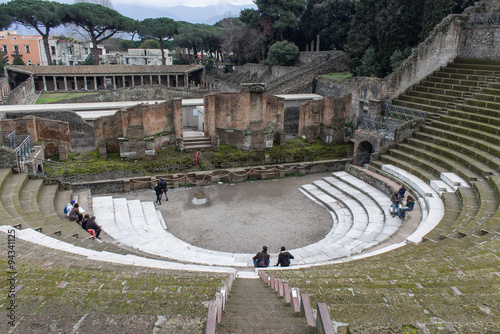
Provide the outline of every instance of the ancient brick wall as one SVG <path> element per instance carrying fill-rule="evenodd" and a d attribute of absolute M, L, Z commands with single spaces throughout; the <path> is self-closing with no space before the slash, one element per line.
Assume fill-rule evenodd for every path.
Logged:
<path fill-rule="evenodd" d="M 459 43 L 459 56 L 463 58 L 496 60 L 500 59 L 500 26 L 470 26 L 464 28 Z"/>
<path fill-rule="evenodd" d="M 146 104 L 139 105 L 128 109 L 119 110 L 116 114 L 99 118 L 94 121 L 94 130 L 95 144 L 99 151 L 101 156 L 105 156 L 108 152 L 119 152 L 124 157 L 143 157 L 148 154 L 154 155 L 159 147 L 174 141 L 182 136 L 182 99 L 175 99 L 150 105 Z"/>
<path fill-rule="evenodd" d="M 67 122 L 41 118 L 32 116 L 28 116 L 23 118 L 0 120 L 0 127 L 5 131 L 16 131 L 16 133 L 25 134 L 31 134 L 32 142 L 36 142 L 40 140 L 44 142 L 44 147 L 45 155 L 51 157 L 58 156 L 62 159 L 66 159 L 67 155 L 71 150 L 71 139 L 69 125 Z"/>
<path fill-rule="evenodd" d="M 10 91 L 10 87 L 8 82 L 8 78 L 4 76 L 5 77 L 0 77 L 0 97 L 2 102 L 5 97 L 6 99 Z"/>
<path fill-rule="evenodd" d="M 0 103 L 6 105 L 18 105 L 29 104 L 37 97 L 34 87 L 34 82 L 33 77 L 29 77 L 28 79 L 18 86 L 9 92 L 8 93 Z"/>
<path fill-rule="evenodd" d="M 277 133 L 283 133 L 284 127 L 284 99 L 261 92 L 245 92 L 241 93 L 220 93 L 205 96 L 204 100 L 205 120 L 205 135 L 210 137 L 213 140 L 217 136 L 222 144 L 234 145 L 243 149 L 254 149 L 265 148 L 267 142 L 271 141 L 275 138 Z"/>
<path fill-rule="evenodd" d="M 17 155 L 15 151 L 6 147 L 1 147 L 0 145 L 0 168 L 13 168 L 18 171 L 18 166 Z"/>
<path fill-rule="evenodd" d="M 326 142 L 334 142 L 343 141 L 345 132 L 344 123 L 348 121 L 351 108 L 351 96 L 346 96 L 342 98 L 326 97 L 320 100 L 308 101 L 300 106 L 299 119 L 299 136 L 305 135 L 309 142 L 319 137 Z"/>

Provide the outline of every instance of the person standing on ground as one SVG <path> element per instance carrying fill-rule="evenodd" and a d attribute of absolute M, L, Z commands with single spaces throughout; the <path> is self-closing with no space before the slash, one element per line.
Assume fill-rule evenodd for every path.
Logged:
<path fill-rule="evenodd" d="M 168 200 L 167 194 L 168 188 L 166 181 L 161 178 L 163 177 L 160 177 L 160 183 L 162 187 L 163 192 L 165 196 L 165 201 L 169 201 Z"/>
<path fill-rule="evenodd" d="M 281 265 L 281 267 L 289 267 L 291 262 L 290 259 L 294 259 L 293 255 L 292 255 L 287 251 L 286 250 L 285 246 L 282 246 L 281 248 L 281 252 L 279 253 L 278 260 L 277 264 L 274 266 L 278 266 Z"/>
<path fill-rule="evenodd" d="M 156 195 L 157 199 L 155 203 L 161 205 L 161 199 L 163 192 L 162 185 L 161 187 L 160 180 L 158 180 L 156 186 L 154 188 Z"/>
<path fill-rule="evenodd" d="M 268 248 L 267 246 L 263 246 L 262 251 L 256 254 L 257 255 L 253 257 L 254 266 L 257 267 L 268 267 L 270 262 L 270 256 L 267 252 Z"/>
<path fill-rule="evenodd" d="M 394 193 L 391 197 L 392 204 L 391 209 L 391 214 L 393 218 L 398 214 L 399 209 L 399 205 L 401 201 L 401 197 L 399 195 L 398 191 L 394 191 Z"/>
<path fill-rule="evenodd" d="M 312 86 L 312 93 L 315 94 L 316 92 L 317 85 L 318 79 L 318 77 L 316 77 L 313 79 Z"/>

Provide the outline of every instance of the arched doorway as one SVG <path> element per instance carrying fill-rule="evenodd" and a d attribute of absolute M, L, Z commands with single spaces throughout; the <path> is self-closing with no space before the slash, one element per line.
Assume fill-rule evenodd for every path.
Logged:
<path fill-rule="evenodd" d="M 369 163 L 371 159 L 371 155 L 373 152 L 373 146 L 370 142 L 366 141 L 362 141 L 358 146 L 356 152 L 356 163 L 357 165 L 361 165 Z"/>

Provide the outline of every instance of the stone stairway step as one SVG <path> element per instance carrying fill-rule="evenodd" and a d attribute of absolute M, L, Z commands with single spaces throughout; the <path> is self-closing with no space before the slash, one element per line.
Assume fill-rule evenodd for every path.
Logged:
<path fill-rule="evenodd" d="M 452 67 L 448 66 L 442 70 L 442 72 L 447 73 L 453 73 L 471 75 L 481 76 L 485 77 L 490 76 L 494 76 L 496 72 L 495 70 L 490 70 L 471 68 L 456 67 Z"/>
<path fill-rule="evenodd" d="M 445 101 L 434 99 L 430 99 L 425 97 L 421 97 L 415 96 L 408 94 L 404 94 L 404 95 L 397 97 L 399 98 L 395 101 L 403 101 L 421 105 L 428 105 L 434 107 L 444 108 L 447 107 L 449 102 L 451 102 L 455 99 L 451 99 L 452 101 Z"/>
<path fill-rule="evenodd" d="M 493 74 L 494 74 L 494 71 L 490 72 L 488 75 L 484 75 L 472 74 L 456 72 L 445 71 L 442 71 L 434 73 L 434 76 L 441 78 L 447 78 L 463 80 L 468 80 L 476 82 L 477 81 L 486 81 L 487 78 Z"/>
<path fill-rule="evenodd" d="M 22 211 L 20 201 L 21 192 L 24 185 L 28 180 L 27 174 L 13 174 L 8 179 L 1 190 L 1 201 L 4 209 L 10 216 L 12 218 L 20 217 L 18 212 Z"/>
<path fill-rule="evenodd" d="M 500 128 L 496 125 L 500 119 L 490 118 L 486 118 L 490 123 L 485 123 L 467 119 L 455 117 L 448 115 L 441 115 L 440 120 L 447 123 L 451 124 L 455 124 L 466 127 L 472 129 L 476 129 L 485 132 L 491 133 L 495 135 L 500 135 Z"/>
<path fill-rule="evenodd" d="M 445 139 L 428 134 L 426 133 L 418 132 L 414 133 L 414 137 L 419 140 L 421 140 L 445 147 L 458 152 L 472 158 L 477 160 L 482 163 L 489 166 L 494 170 L 500 170 L 500 158 L 497 157 L 487 152 L 481 151 L 474 147 L 458 142 L 449 139 Z"/>
<path fill-rule="evenodd" d="M 418 147 L 420 152 L 441 162 L 447 162 L 448 166 L 454 165 L 455 170 L 461 171 L 461 175 L 469 175 L 468 179 L 474 178 L 470 171 L 483 176 L 491 175 L 496 173 L 496 171 L 482 162 L 476 161 L 476 159 L 472 158 L 465 154 L 460 153 L 452 148 L 442 146 L 412 137 L 405 140 L 410 146 Z M 450 163 L 454 161 L 461 165 L 461 166 L 454 163 Z"/>
<path fill-rule="evenodd" d="M 443 83 L 458 86 L 479 87 L 479 83 L 478 81 L 463 79 L 450 78 L 445 77 L 441 77 L 437 75 L 432 75 L 428 80 L 432 82 L 439 83 Z"/>
<path fill-rule="evenodd" d="M 460 220 L 460 214 L 467 212 L 461 210 L 462 203 L 457 194 L 455 193 L 448 192 L 441 195 L 445 206 L 445 213 L 443 217 L 437 226 L 423 237 L 424 242 L 429 240 L 436 242 L 444 238 L 448 237 L 448 232 L 453 224 Z"/>
<path fill-rule="evenodd" d="M 472 129 L 458 125 L 445 123 L 439 120 L 433 120 L 432 127 L 435 127 L 441 129 L 458 133 L 467 136 L 472 137 L 492 143 L 493 145 L 497 145 L 500 141 L 500 136 L 494 134 L 481 131 L 480 130 Z"/>
<path fill-rule="evenodd" d="M 276 293 L 261 280 L 237 278 L 234 283 L 231 290 L 222 321 L 217 328 L 217 333 L 226 334 L 232 334 L 241 333 L 249 334 L 296 333 L 298 334 L 311 333 L 311 329 L 307 325 L 305 318 L 294 316 L 293 308 L 288 305 L 286 306 L 280 298 L 277 298 Z"/>
<path fill-rule="evenodd" d="M 42 215 L 47 216 L 54 215 L 52 214 L 57 213 L 55 206 L 56 197 L 58 192 L 58 185 L 44 185 L 42 188 L 37 201 Z"/>
<path fill-rule="evenodd" d="M 440 178 L 442 180 L 450 187 L 454 188 L 456 191 L 459 187 L 463 187 L 467 188 L 469 187 L 468 183 L 457 175 L 453 173 L 441 173 Z"/>
<path fill-rule="evenodd" d="M 447 115 L 451 117 L 454 117 L 460 119 L 464 119 L 474 121 L 474 122 L 496 126 L 498 127 L 500 124 L 500 118 L 476 113 L 472 113 L 465 111 L 460 110 L 460 108 L 456 109 L 449 109 Z"/>
<path fill-rule="evenodd" d="M 452 131 L 442 129 L 431 126 L 423 128 L 424 133 L 437 137 L 446 138 L 460 143 L 464 143 L 485 152 L 488 152 L 496 157 L 500 157 L 500 145 L 496 145 L 490 142 L 479 139 L 475 137 L 465 135 Z M 416 132 L 417 138 L 420 132 Z"/>
<path fill-rule="evenodd" d="M 420 83 L 421 85 L 426 87 L 443 89 L 450 90 L 466 92 L 470 92 L 473 88 L 469 86 L 439 82 L 427 80 L 425 80 Z"/>
<path fill-rule="evenodd" d="M 399 167 L 409 171 L 414 175 L 415 175 L 427 182 L 429 182 L 434 179 L 435 179 L 438 174 L 447 170 L 440 165 L 434 163 L 430 161 L 422 161 L 422 159 L 414 154 L 414 149 L 411 145 L 407 145 L 402 143 L 397 145 L 398 149 L 389 149 L 387 153 L 394 159 L 387 159 L 385 155 L 383 161 L 392 161 L 397 162 L 398 166 Z"/>
<path fill-rule="evenodd" d="M 461 97 L 465 94 L 467 93 L 462 90 L 457 90 L 441 88 L 432 87 L 426 86 L 421 83 L 416 85 L 412 88 L 412 91 L 414 91 L 433 94 L 445 96 Z"/>

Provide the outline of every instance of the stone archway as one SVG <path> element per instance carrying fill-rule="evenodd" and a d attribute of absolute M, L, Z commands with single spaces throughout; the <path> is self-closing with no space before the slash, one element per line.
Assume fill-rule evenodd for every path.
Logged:
<path fill-rule="evenodd" d="M 355 162 L 356 164 L 361 165 L 369 163 L 371 159 L 371 155 L 373 152 L 373 144 L 368 141 L 362 141 L 357 147 L 356 151 Z"/>

